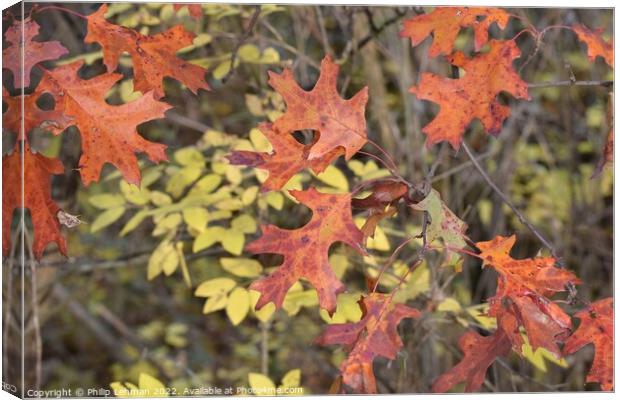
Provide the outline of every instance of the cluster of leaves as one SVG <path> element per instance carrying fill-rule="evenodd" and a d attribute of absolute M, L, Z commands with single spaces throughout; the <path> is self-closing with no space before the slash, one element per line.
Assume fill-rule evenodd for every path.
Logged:
<path fill-rule="evenodd" d="M 118 180 L 119 194 L 94 194 L 88 201 L 102 211 L 89 228 L 95 233 L 132 213 L 120 233 L 125 236 L 148 220 L 159 243 L 148 260 L 147 279 L 181 273 L 188 287 L 194 286 L 187 260 L 217 253 L 221 274 L 198 284 L 194 296 L 206 298 L 204 314 L 224 310 L 233 326 L 250 316 L 265 324 L 281 309 L 292 317 L 303 307 L 321 307 L 321 318 L 330 325 L 315 340 L 320 345 L 341 345 L 347 354 L 340 364 L 341 380 L 331 389 L 343 393 L 342 383 L 356 392 L 377 393 L 373 364 L 375 357 L 394 359 L 403 346 L 397 329 L 403 318 L 423 319 L 425 312 L 404 304 L 429 286 L 426 253 L 439 250 L 443 263 L 458 271 L 466 253 L 498 272 L 498 289 L 482 310 L 473 307 L 466 311 L 493 334 L 486 336 L 470 330 L 458 341 L 464 356 L 461 362 L 436 380 L 432 390 L 443 393 L 464 380 L 466 392 L 479 390 L 494 359 L 512 351 L 531 360 L 544 350 L 550 359 L 558 359 L 594 342 L 597 353 L 587 379 L 610 391 L 613 386 L 613 359 L 612 298 L 597 301 L 575 315 L 582 321 L 574 332 L 570 317 L 552 297 L 567 290 L 571 299 L 580 280 L 550 257 L 515 260 L 509 254 L 516 238 L 499 236 L 490 241 L 476 243 L 477 254 L 465 249 L 471 242 L 466 236 L 467 226 L 442 202 L 440 193 L 423 182 L 414 185 L 401 177 L 379 146 L 368 140 L 365 112 L 369 93 L 366 87 L 347 100 L 338 91 L 339 66 L 327 55 L 321 63 L 320 75 L 313 89 L 307 92 L 296 81 L 291 69 L 269 73 L 269 85 L 274 89 L 263 98 L 247 94 L 248 109 L 269 119 L 250 131 L 248 140 L 209 129 L 197 145 L 175 150 L 170 163 L 140 169 L 135 153 L 145 153 L 152 162 L 166 161 L 165 146 L 145 140 L 135 131 L 138 124 L 162 117 L 171 106 L 163 102 L 165 76 L 177 79 L 193 92 L 208 88 L 201 65 L 215 65 L 214 78 L 224 78 L 239 62 L 267 64 L 279 61 L 279 54 L 247 45 L 217 59 L 191 63 L 178 57 L 179 50 L 209 42 L 209 37 L 195 37 L 180 25 L 151 36 L 106 20 L 107 6 L 88 16 L 85 43 L 99 43 L 107 73 L 83 80 L 78 73 L 84 62 L 60 62 L 56 68 L 46 69 L 38 62 L 57 59 L 67 53 L 59 42 L 34 42 L 38 27 L 34 20 L 16 21 L 7 34 L 6 59 L 18 59 L 20 29 L 26 33 L 26 64 L 2 66 L 13 71 L 15 89 L 28 86 L 31 68 L 40 68 L 43 78 L 23 99 L 28 114 L 20 115 L 21 97 L 2 93 L 9 110 L 3 115 L 5 128 L 19 135 L 13 153 L 4 157 L 3 252 L 9 253 L 12 212 L 22 204 L 18 194 L 6 189 L 21 185 L 20 163 L 23 158 L 27 183 L 24 201 L 34 224 L 34 253 L 39 259 L 48 243 L 56 242 L 63 255 L 68 251 L 61 232 L 62 212 L 50 196 L 51 175 L 63 173 L 61 161 L 32 152 L 27 136 L 38 127 L 58 135 L 73 125 L 80 131 L 83 152 L 78 166 L 84 185 L 99 181 L 103 164 L 111 163 L 119 170 L 105 180 Z M 529 99 L 528 87 L 512 64 L 521 55 L 515 39 L 489 40 L 489 27 L 495 23 L 503 30 L 513 16 L 501 9 L 448 7 L 406 20 L 401 34 L 417 45 L 433 34 L 428 57 L 443 56 L 452 67 L 461 69 L 465 76 L 449 78 L 425 72 L 410 93 L 440 105 L 436 118 L 423 128 L 429 146 L 446 140 L 457 150 L 471 121 L 479 119 L 488 133 L 498 135 L 511 109 L 499 101 L 500 91 L 519 99 Z M 405 240 L 381 266 L 372 254 L 391 250 L 382 226 L 403 207 L 424 219 L 419 235 L 407 232 Z M 121 53 L 129 53 L 134 74 L 133 87 L 142 93 L 121 105 L 109 105 L 105 99 L 122 76 L 114 72 L 122 61 Z M 258 222 L 289 204 L 310 209 L 312 217 L 298 230 Z M 590 59 L 600 56 L 613 68 L 613 46 L 582 25 L 571 28 L 587 46 Z M 342 280 L 351 258 L 358 257 L 369 267 L 367 291 L 345 286 Z M 460 28 L 474 28 L 474 55 L 452 51 Z M 353 158 L 366 146 L 377 147 L 388 160 L 380 160 L 387 168 Z M 266 375 L 249 374 L 250 386 L 276 390 L 276 386 Z M 138 385 L 114 383 L 115 388 L 159 388 L 162 384 L 145 375 Z M 416 245 L 417 257 L 406 262 L 395 259 L 404 245 Z M 344 163 L 360 182 L 352 190 L 336 162 Z M 56 103 L 52 111 L 38 108 L 37 99 L 49 93 Z M 299 373 L 292 371 L 283 378 L 281 387 L 299 387 Z M 198 5 L 189 5 L 186 12 L 200 19 L 204 10 Z M 281 255 L 283 261 L 275 267 L 263 267 L 271 261 L 269 254 Z M 311 139 L 303 143 L 296 138 L 300 131 L 312 131 Z M 524 30 L 542 42 L 544 31 Z M 246 245 L 246 238 L 259 230 L 263 235 Z M 436 307 L 450 311 L 449 301 Z M 256 167 L 250 175 L 241 166 Z M 23 82 L 18 82 L 21 67 L 25 73 Z M 353 209 L 363 210 L 365 215 L 353 215 Z M 243 257 L 244 249 L 258 257 Z M 607 147 L 614 146 L 612 133 Z"/>

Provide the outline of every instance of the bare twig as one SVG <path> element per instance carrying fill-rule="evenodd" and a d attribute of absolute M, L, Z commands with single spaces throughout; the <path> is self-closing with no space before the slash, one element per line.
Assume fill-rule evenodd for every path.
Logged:
<path fill-rule="evenodd" d="M 560 87 L 567 86 L 598 86 L 609 87 L 613 86 L 614 82 L 612 81 L 582 81 L 565 80 L 561 81 L 548 82 L 536 83 L 527 83 L 529 89 L 536 88 Z"/>
<path fill-rule="evenodd" d="M 478 162 L 465 142 L 461 145 L 472 163 L 486 182 L 504 202 L 504 203 L 508 205 L 515 214 L 521 223 L 527 227 L 534 235 L 551 253 L 554 258 L 558 260 L 560 259 L 555 249 L 526 217 L 519 210 L 508 197 L 491 179 Z"/>
<path fill-rule="evenodd" d="M 245 42 L 249 37 L 257 21 L 261 11 L 261 6 L 257 4 L 255 11 L 252 16 L 247 28 L 233 50 L 230 62 L 230 69 L 227 74 L 223 77 L 222 82 L 224 84 L 231 78 L 234 73 L 235 69 L 235 65 L 236 59 L 238 55 L 238 51 Z"/>

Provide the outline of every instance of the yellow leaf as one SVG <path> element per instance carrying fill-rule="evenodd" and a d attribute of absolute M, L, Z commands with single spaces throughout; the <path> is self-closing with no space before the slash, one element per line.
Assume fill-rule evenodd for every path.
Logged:
<path fill-rule="evenodd" d="M 98 231 L 110 225 L 119 219 L 123 215 L 125 211 L 125 207 L 121 206 L 121 207 L 112 208 L 108 209 L 97 216 L 97 217 L 92 223 L 90 231 L 93 233 Z"/>
<path fill-rule="evenodd" d="M 281 387 L 284 388 L 295 388 L 300 386 L 301 380 L 301 370 L 299 369 L 294 369 L 292 370 L 291 370 L 285 374 L 281 381 Z"/>
<path fill-rule="evenodd" d="M 235 255 L 240 255 L 243 250 L 245 238 L 243 233 L 235 229 L 228 229 L 221 232 L 220 240 L 223 248 L 229 252 Z"/>
<path fill-rule="evenodd" d="M 257 228 L 256 220 L 251 216 L 246 214 L 242 214 L 231 221 L 231 227 L 241 232 L 246 234 L 250 234 L 256 232 Z"/>
<path fill-rule="evenodd" d="M 208 298 L 204 305 L 203 310 L 202 309 L 203 314 L 207 314 L 224 309 L 226 307 L 228 300 L 227 294 L 220 294 L 215 296 Z"/>
<path fill-rule="evenodd" d="M 166 388 L 160 381 L 153 377 L 145 373 L 141 373 L 139 377 L 139 387 L 142 391 L 146 390 L 146 393 L 142 394 L 145 397 L 167 397 Z"/>
<path fill-rule="evenodd" d="M 167 205 L 172 204 L 172 199 L 168 194 L 158 191 L 154 191 L 150 192 L 150 200 L 154 205 L 159 207 Z"/>
<path fill-rule="evenodd" d="M 330 317 L 326 310 L 321 309 L 320 314 L 321 318 L 330 324 L 353 322 L 358 322 L 362 316 L 362 312 L 358 302 L 361 297 L 359 293 L 340 293 L 337 298 L 337 309 L 333 316 Z"/>
<path fill-rule="evenodd" d="M 190 287 L 191 289 L 192 283 L 191 278 L 184 254 L 183 249 L 184 246 L 182 242 L 177 242 L 175 246 L 180 265 L 184 280 L 189 289 Z"/>
<path fill-rule="evenodd" d="M 225 61 L 220 63 L 213 71 L 213 77 L 218 80 L 220 80 L 226 76 L 229 72 L 231 68 L 231 60 L 227 60 Z"/>
<path fill-rule="evenodd" d="M 377 226 L 374 234 L 374 238 L 368 238 L 366 244 L 367 248 L 376 250 L 381 251 L 390 251 L 390 244 L 388 239 L 385 233 L 381 227 Z"/>
<path fill-rule="evenodd" d="M 138 212 L 132 217 L 130 219 L 123 228 L 120 233 L 120 236 L 123 236 L 135 229 L 148 215 L 147 211 L 146 210 L 142 210 Z"/>
<path fill-rule="evenodd" d="M 166 186 L 166 191 L 171 194 L 174 198 L 178 198 L 182 194 L 186 187 L 200 177 L 202 171 L 202 167 L 198 165 L 193 164 L 182 168 L 172 175 Z"/>
<path fill-rule="evenodd" d="M 244 190 L 243 195 L 242 193 L 241 199 L 242 203 L 247 206 L 248 205 L 252 204 L 256 199 L 259 190 L 258 186 L 253 186 Z"/>
<path fill-rule="evenodd" d="M 181 224 L 182 218 L 180 213 L 172 213 L 165 216 L 165 217 L 158 221 L 152 233 L 153 236 L 159 236 L 174 230 Z"/>
<path fill-rule="evenodd" d="M 264 50 L 262 55 L 260 59 L 260 63 L 267 64 L 274 64 L 279 62 L 280 60 L 280 56 L 277 50 L 273 48 L 269 47 Z"/>
<path fill-rule="evenodd" d="M 228 165 L 226 171 L 225 170 L 225 175 L 228 181 L 236 185 L 240 184 L 243 178 L 241 170 L 241 168 L 237 166 L 232 165 Z"/>
<path fill-rule="evenodd" d="M 102 194 L 98 195 L 94 195 L 89 198 L 89 202 L 95 207 L 101 209 L 107 209 L 120 207 L 124 205 L 125 201 L 123 197 L 117 194 Z"/>
<path fill-rule="evenodd" d="M 198 191 L 204 194 L 210 193 L 217 188 L 220 184 L 222 179 L 220 175 L 214 174 L 208 174 L 196 182 L 191 191 Z"/>
<path fill-rule="evenodd" d="M 348 258 L 343 254 L 335 253 L 329 256 L 329 263 L 332 267 L 339 280 L 343 277 L 345 272 L 349 265 Z"/>
<path fill-rule="evenodd" d="M 257 261 L 252 259 L 244 258 L 220 258 L 220 263 L 223 269 L 232 274 L 241 277 L 246 277 L 250 278 L 259 276 L 263 269 L 261 264 Z"/>
<path fill-rule="evenodd" d="M 232 279 L 223 277 L 205 281 L 200 284 L 196 289 L 194 293 L 195 297 L 208 297 L 215 296 L 221 294 L 226 294 L 236 286 L 236 282 Z"/>
<path fill-rule="evenodd" d="M 184 166 L 196 165 L 202 167 L 205 163 L 205 159 L 202 153 L 194 147 L 186 147 L 175 152 L 174 155 L 175 160 L 180 164 Z"/>
<path fill-rule="evenodd" d="M 450 312 L 456 312 L 461 310 L 461 306 L 460 303 L 455 299 L 450 297 L 445 299 L 437 306 L 437 311 Z"/>
<path fill-rule="evenodd" d="M 226 309 L 226 313 L 228 317 L 232 324 L 236 326 L 245 319 L 249 310 L 250 304 L 250 297 L 247 290 L 241 287 L 237 287 L 230 293 L 227 304 Z"/>
<path fill-rule="evenodd" d="M 273 149 L 271 144 L 264 134 L 258 128 L 254 128 L 250 130 L 249 136 L 250 140 L 255 150 L 259 152 L 265 152 L 270 153 Z"/>
<path fill-rule="evenodd" d="M 255 307 L 261 295 L 260 292 L 253 290 L 249 290 L 250 298 L 251 309 L 256 318 L 260 321 L 265 322 L 271 318 L 275 311 L 275 305 L 271 302 L 262 307 L 260 310 L 256 310 Z"/>
<path fill-rule="evenodd" d="M 318 305 L 318 297 L 315 289 L 303 290 L 303 287 L 298 283 L 289 289 L 283 302 L 283 308 L 289 316 L 296 315 L 300 311 L 301 307 L 312 307 Z"/>
<path fill-rule="evenodd" d="M 272 380 L 268 377 L 262 374 L 256 373 L 248 373 L 248 379 L 249 383 L 255 394 L 259 396 L 271 396 L 275 395 L 276 387 Z"/>
<path fill-rule="evenodd" d="M 240 46 L 238 50 L 238 56 L 242 61 L 247 62 L 257 62 L 260 57 L 260 51 L 256 45 L 250 44 L 245 44 Z"/>
<path fill-rule="evenodd" d="M 319 179 L 319 180 L 333 187 L 345 192 L 349 191 L 349 186 L 348 181 L 345 175 L 337 168 L 330 164 L 325 170 L 325 171 L 315 176 Z"/>
<path fill-rule="evenodd" d="M 211 228 L 206 228 L 194 241 L 192 250 L 195 253 L 210 247 L 221 239 L 221 235 L 224 230 L 222 227 L 215 227 Z"/>
<path fill-rule="evenodd" d="M 205 208 L 199 207 L 189 207 L 182 210 L 183 218 L 184 222 L 190 227 L 200 232 L 203 232 L 207 224 L 209 216 L 208 212 Z"/>
<path fill-rule="evenodd" d="M 265 197 L 266 202 L 273 208 L 277 210 L 282 210 L 284 203 L 284 196 L 279 192 L 269 192 Z"/>
<path fill-rule="evenodd" d="M 119 187 L 123 195 L 127 201 L 133 204 L 138 205 L 146 205 L 150 199 L 149 192 L 146 188 L 142 189 L 134 185 L 130 184 L 123 180 L 119 181 Z"/>

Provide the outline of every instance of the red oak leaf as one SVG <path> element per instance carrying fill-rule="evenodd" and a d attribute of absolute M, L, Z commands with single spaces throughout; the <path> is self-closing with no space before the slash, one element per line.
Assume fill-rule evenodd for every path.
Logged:
<path fill-rule="evenodd" d="M 88 16 L 87 34 L 84 40 L 88 43 L 98 43 L 102 46 L 104 57 L 104 62 L 109 72 L 116 70 L 120 56 L 124 52 L 128 52 L 132 58 L 134 73 L 134 89 L 143 93 L 153 90 L 156 100 L 164 96 L 163 83 L 163 77 L 171 77 L 183 83 L 194 93 L 199 89 L 209 90 L 209 86 L 204 79 L 206 69 L 183 60 L 177 57 L 177 51 L 192 44 L 195 35 L 179 25 L 157 35 L 147 36 L 128 28 L 110 23 L 104 18 L 108 7 L 104 4 L 94 13 Z"/>
<path fill-rule="evenodd" d="M 30 18 L 21 21 L 15 20 L 13 24 L 5 33 L 5 39 L 11 45 L 3 50 L 3 69 L 8 69 L 12 71 L 13 75 L 14 88 L 22 88 L 22 72 L 23 74 L 23 87 L 28 87 L 30 84 L 30 77 L 31 71 L 34 65 L 42 61 L 55 60 L 68 53 L 68 51 L 59 41 L 40 42 L 32 40 L 38 35 L 40 26 Z M 22 47 L 24 52 L 23 56 L 24 62 L 22 66 Z M 22 32 L 23 34 L 23 43 L 22 40 Z"/>
<path fill-rule="evenodd" d="M 320 306 L 331 314 L 336 310 L 336 295 L 344 290 L 344 285 L 337 278 L 328 261 L 328 250 L 334 242 L 344 242 L 364 254 L 361 244 L 364 237 L 354 224 L 351 213 L 351 195 L 323 194 L 311 188 L 306 191 L 290 191 L 294 197 L 313 211 L 312 219 L 303 227 L 295 230 L 285 230 L 272 225 L 261 225 L 262 237 L 247 245 L 246 249 L 254 254 L 266 253 L 283 254 L 284 262 L 270 275 L 252 283 L 251 288 L 262 293 L 256 305 L 257 310 L 272 301 L 279 309 L 289 288 L 302 277 L 308 280 L 317 290 Z"/>
<path fill-rule="evenodd" d="M 490 52 L 468 59 L 461 53 L 456 53 L 449 58 L 454 65 L 464 68 L 466 75 L 459 79 L 451 79 L 424 72 L 418 85 L 409 90 L 420 99 L 439 103 L 440 110 L 435 119 L 422 129 L 427 136 L 427 146 L 443 141 L 448 141 L 454 149 L 459 149 L 465 130 L 474 119 L 479 119 L 488 133 L 495 135 L 499 134 L 503 122 L 510 114 L 510 108 L 500 103 L 496 98 L 502 90 L 520 99 L 529 99 L 527 83 L 522 80 L 512 66 L 513 60 L 519 57 L 521 53 L 514 41 L 504 41 L 490 40 Z"/>
<path fill-rule="evenodd" d="M 33 153 L 26 143 L 23 154 L 24 179 L 25 184 L 23 204 L 29 210 L 34 230 L 33 252 L 36 258 L 40 259 L 45 249 L 50 242 L 56 242 L 62 254 L 66 255 L 67 251 L 66 242 L 61 232 L 57 214 L 60 209 L 51 196 L 51 176 L 63 173 L 64 169 L 62 163 L 58 160 Z M 22 158 L 20 152 L 16 149 L 12 154 L 3 156 L 2 167 L 3 190 L 2 209 L 3 255 L 8 255 L 11 245 L 11 226 L 14 210 L 22 207 L 21 189 L 22 185 Z"/>
<path fill-rule="evenodd" d="M 614 59 L 613 42 L 610 43 L 605 41 L 601 35 L 604 29 L 599 29 L 592 31 L 583 25 L 576 25 L 571 27 L 577 35 L 580 41 L 584 42 L 587 46 L 587 52 L 589 60 L 592 62 L 599 56 L 603 58 L 608 65 L 613 68 L 614 66 Z"/>
<path fill-rule="evenodd" d="M 171 106 L 155 100 L 150 92 L 132 102 L 117 106 L 108 104 L 105 100 L 107 94 L 114 84 L 122 78 L 121 74 L 103 74 L 87 80 L 82 80 L 77 74 L 83 62 L 76 62 L 46 72 L 40 84 L 41 89 L 54 93 L 56 101 L 68 116 L 73 118 L 73 123 L 78 127 L 81 137 L 82 155 L 78 163 L 83 183 L 87 186 L 98 179 L 104 163 L 110 163 L 118 168 L 127 182 L 138 185 L 140 181 L 140 173 L 135 153 L 144 152 L 154 162 L 166 160 L 165 145 L 149 142 L 139 135 L 136 128 L 139 124 L 162 117 Z"/>
<path fill-rule="evenodd" d="M 465 392 L 473 392 L 478 390 L 484 382 L 486 372 L 491 365 L 498 357 L 508 355 L 511 348 L 511 342 L 502 329 L 498 329 L 493 335 L 484 337 L 475 332 L 471 331 L 464 333 L 459 340 L 459 348 L 463 351 L 464 355 L 461 361 L 449 371 L 443 374 L 433 383 L 432 390 L 436 393 L 442 393 L 447 391 L 458 383 L 466 381 Z"/>
<path fill-rule="evenodd" d="M 58 134 L 69 126 L 71 119 L 63 113 L 63 111 L 56 106 L 54 110 L 43 110 L 38 106 L 37 101 L 44 92 L 38 86 L 34 93 L 22 96 L 10 96 L 7 91 L 3 88 L 3 100 L 7 105 L 7 109 L 3 115 L 3 129 L 14 133 L 18 135 L 18 140 L 22 140 L 22 121 L 23 119 L 25 133 L 28 133 L 35 128 L 39 127 L 55 134 Z M 23 97 L 25 114 L 22 119 L 22 99 Z"/>
<path fill-rule="evenodd" d="M 429 57 L 452 54 L 454 43 L 461 29 L 465 27 L 473 27 L 475 35 L 475 50 L 479 51 L 488 41 L 488 29 L 495 22 L 501 29 L 505 29 L 511 15 L 502 9 L 481 7 L 436 7 L 432 13 L 417 16 L 405 21 L 403 29 L 400 33 L 401 37 L 407 37 L 411 39 L 412 45 L 416 46 L 433 33 L 433 41 L 428 53 Z M 484 17 L 481 21 L 479 17 Z"/>
<path fill-rule="evenodd" d="M 588 344 L 593 343 L 595 350 L 594 360 L 587 377 L 587 382 L 599 382 L 603 391 L 612 391 L 614 386 L 613 377 L 613 353 L 614 347 L 613 324 L 613 298 L 607 298 L 591 304 L 588 308 L 577 313 L 575 317 L 579 318 L 581 322 L 578 328 L 568 339 L 565 343 L 564 349 L 564 354 L 571 354 L 576 352 Z"/>
<path fill-rule="evenodd" d="M 356 323 L 336 324 L 328 326 L 315 342 L 321 345 L 341 344 L 347 346 L 350 350 L 347 358 L 340 366 L 343 382 L 358 393 L 377 393 L 376 383 L 372 365 L 375 357 L 380 356 L 393 360 L 403 345 L 396 329 L 403 318 L 418 318 L 421 314 L 419 310 L 400 304 L 392 304 L 392 296 L 375 292 L 364 297 L 360 303 L 363 313 L 362 319 Z"/>
<path fill-rule="evenodd" d="M 330 155 L 336 157 L 341 153 L 333 153 L 337 149 L 344 150 L 345 158 L 349 159 L 367 143 L 367 134 L 365 114 L 365 108 L 368 98 L 368 88 L 366 87 L 349 100 L 342 99 L 337 90 L 337 78 L 339 66 L 334 63 L 328 55 L 321 62 L 321 74 L 314 88 L 309 92 L 302 89 L 295 81 L 291 70 L 286 69 L 281 75 L 270 71 L 270 78 L 268 83 L 284 98 L 287 106 L 287 112 L 275 121 L 274 128 L 278 133 L 283 134 L 306 129 L 317 131 L 319 136 L 308 152 L 308 159 L 312 160 Z"/>
<path fill-rule="evenodd" d="M 338 148 L 324 157 L 309 160 L 308 155 L 311 145 L 302 146 L 291 134 L 285 133 L 280 133 L 273 130 L 272 124 L 264 123 L 258 126 L 261 131 L 271 143 L 273 150 L 271 153 L 264 153 L 245 151 L 236 151 L 227 157 L 232 165 L 244 165 L 266 170 L 269 172 L 269 176 L 262 186 L 262 190 L 266 191 L 273 190 L 279 190 L 297 173 L 303 169 L 310 168 L 316 173 L 322 172 L 329 164 L 331 159 L 336 158 L 341 151 Z"/>
<path fill-rule="evenodd" d="M 197 19 L 201 17 L 203 13 L 202 14 L 202 9 L 201 4 L 181 3 L 176 3 L 178 4 L 173 4 L 174 10 L 178 12 L 181 8 L 187 7 L 190 15 L 194 18 Z"/>
<path fill-rule="evenodd" d="M 519 352 L 523 343 L 522 338 L 515 326 L 523 326 L 533 350 L 542 347 L 548 350 L 560 358 L 561 354 L 557 344 L 568 335 L 571 325 L 571 319 L 559 306 L 547 298 L 557 292 L 565 291 L 568 284 L 577 284 L 582 283 L 571 271 L 554 267 L 556 260 L 551 257 L 541 257 L 517 260 L 512 258 L 509 253 L 515 242 L 515 236 L 507 237 L 499 236 L 490 241 L 475 244 L 481 251 L 480 256 L 486 266 L 492 266 L 498 273 L 498 284 L 496 294 L 490 300 L 489 316 L 497 317 L 499 325 L 509 337 L 515 350 Z M 512 319 L 516 318 L 516 324 Z"/>

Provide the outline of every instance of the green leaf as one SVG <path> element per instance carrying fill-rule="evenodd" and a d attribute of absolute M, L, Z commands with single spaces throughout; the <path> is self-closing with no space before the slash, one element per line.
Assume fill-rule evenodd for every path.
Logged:
<path fill-rule="evenodd" d="M 263 269 L 261 264 L 257 261 L 252 259 L 246 258 L 220 258 L 220 263 L 223 269 L 228 272 L 232 274 L 240 277 L 244 277 L 251 278 L 256 277 L 260 275 Z"/>
<path fill-rule="evenodd" d="M 101 209 L 108 209 L 120 207 L 125 204 L 125 199 L 121 195 L 115 194 L 102 194 L 98 195 L 90 196 L 89 201 L 94 207 Z"/>
<path fill-rule="evenodd" d="M 90 230 L 92 234 L 110 225 L 119 219 L 123 215 L 125 211 L 125 207 L 121 207 L 111 208 L 99 214 L 92 224 Z"/>
<path fill-rule="evenodd" d="M 123 195 L 127 201 L 133 204 L 138 205 L 145 205 L 149 202 L 150 198 L 148 189 L 142 189 L 135 185 L 130 184 L 123 180 L 119 181 L 119 187 Z"/>
<path fill-rule="evenodd" d="M 244 320 L 247 315 L 249 311 L 250 303 L 250 297 L 248 292 L 245 288 L 237 287 L 229 295 L 227 304 L 226 309 L 226 313 L 229 319 L 233 325 L 237 325 Z"/>

